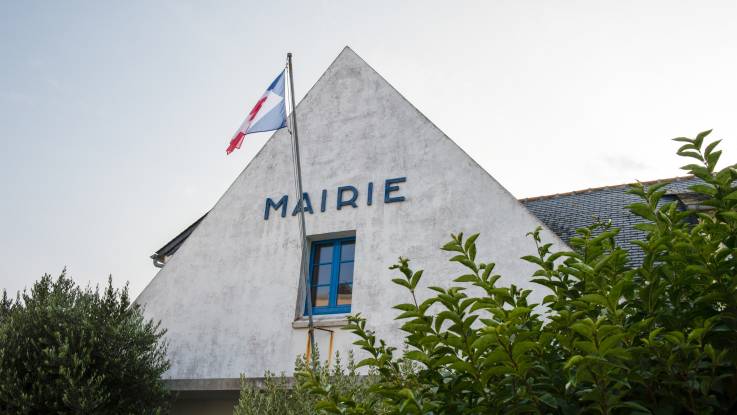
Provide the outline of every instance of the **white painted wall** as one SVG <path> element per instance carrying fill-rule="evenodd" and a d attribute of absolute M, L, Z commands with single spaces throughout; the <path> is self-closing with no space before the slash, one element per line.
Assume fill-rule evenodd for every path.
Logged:
<path fill-rule="evenodd" d="M 402 342 L 392 305 L 409 300 L 406 292 L 390 282 L 395 274 L 387 269 L 399 255 L 410 257 L 412 266 L 425 269 L 423 285 L 446 285 L 463 271 L 455 264 L 447 263 L 448 254 L 439 250 L 453 232 L 480 233 L 478 259 L 494 261 L 505 282 L 532 288 L 528 280 L 533 269 L 518 258 L 534 252 L 534 244 L 525 234 L 541 224 L 520 203 L 353 52 L 346 47 L 298 106 L 304 189 L 310 194 L 316 214 L 306 216 L 308 235 L 356 231 L 356 249 L 352 312 L 366 315 L 370 327 L 397 345 Z M 260 377 L 265 370 L 291 373 L 296 355 L 306 352 L 306 330 L 291 327 L 298 309 L 299 277 L 298 217 L 290 215 L 295 202 L 289 132 L 285 129 L 277 131 L 254 160 L 248 165 L 202 223 L 135 301 L 145 305 L 147 316 L 161 321 L 166 329 L 172 366 L 166 376 L 177 379 L 234 378 L 241 373 Z M 361 191 L 358 208 L 335 209 L 335 190 L 342 185 L 354 185 Z M 265 197 L 279 198 L 289 192 L 291 201 L 286 219 L 272 212 L 268 221 L 263 220 Z M 384 204 L 383 180 L 396 177 L 407 177 L 397 194 L 407 197 L 405 202 Z M 336 329 L 335 348 L 346 352 L 354 339 L 351 334 Z M 329 189 L 327 211 L 319 213 L 320 190 Z M 374 181 L 374 204 L 366 207 L 366 183 Z M 562 247 L 563 243 L 548 230 L 544 237 Z M 536 285 L 533 299 L 541 299 L 543 294 Z"/>

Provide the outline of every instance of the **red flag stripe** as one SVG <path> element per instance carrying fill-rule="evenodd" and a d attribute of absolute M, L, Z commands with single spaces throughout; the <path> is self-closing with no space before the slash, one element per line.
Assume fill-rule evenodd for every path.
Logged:
<path fill-rule="evenodd" d="M 235 149 L 239 149 L 240 148 L 245 136 L 245 132 L 239 131 L 236 135 L 231 141 L 227 149 L 226 150 L 226 154 L 231 154 Z"/>
<path fill-rule="evenodd" d="M 264 95 L 256 104 L 250 112 L 248 118 L 248 122 L 252 121 L 260 110 L 263 104 L 266 100 L 268 96 L 269 95 Z"/>

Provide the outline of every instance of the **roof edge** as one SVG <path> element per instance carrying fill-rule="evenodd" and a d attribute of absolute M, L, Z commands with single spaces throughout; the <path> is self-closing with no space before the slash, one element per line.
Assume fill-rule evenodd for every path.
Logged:
<path fill-rule="evenodd" d="M 685 181 L 694 178 L 693 174 L 685 176 L 678 176 L 669 178 L 646 181 L 639 181 L 615 185 L 610 185 L 577 190 L 567 192 L 545 195 L 536 196 L 525 198 L 520 198 L 519 201 L 523 203 L 533 201 L 550 199 L 565 196 L 589 193 L 602 190 L 611 189 L 616 189 L 624 187 L 628 187 L 638 183 L 645 185 L 652 185 L 665 182 L 672 183 L 672 182 Z"/>

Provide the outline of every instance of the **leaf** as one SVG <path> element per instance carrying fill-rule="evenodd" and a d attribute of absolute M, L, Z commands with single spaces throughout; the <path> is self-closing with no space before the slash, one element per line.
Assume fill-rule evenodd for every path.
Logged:
<path fill-rule="evenodd" d="M 465 372 L 473 374 L 477 373 L 477 371 L 475 367 L 471 364 L 465 361 L 460 360 L 451 364 L 450 367 L 451 367 L 456 370 Z"/>
<path fill-rule="evenodd" d="M 466 274 L 454 279 L 455 282 L 476 282 L 478 278 L 476 275 L 470 274 Z"/>
<path fill-rule="evenodd" d="M 459 258 L 456 262 L 458 262 L 462 264 L 473 271 L 477 273 L 478 269 L 475 263 L 468 259 L 464 257 L 463 258 Z"/>
<path fill-rule="evenodd" d="M 692 139 L 685 137 L 678 137 L 671 140 L 675 141 L 680 142 L 692 143 L 693 141 Z"/>
<path fill-rule="evenodd" d="M 599 350 L 603 353 L 610 349 L 618 344 L 625 335 L 623 332 L 619 334 L 615 334 L 608 337 L 601 341 L 599 345 Z"/>
<path fill-rule="evenodd" d="M 638 216 L 642 217 L 651 221 L 655 221 L 655 216 L 649 206 L 643 203 L 634 203 L 627 207 L 631 212 Z"/>
<path fill-rule="evenodd" d="M 704 152 L 704 153 L 707 157 L 711 154 L 713 150 L 722 140 L 720 139 L 709 144 L 706 148 Z"/>
<path fill-rule="evenodd" d="M 472 244 L 468 250 L 468 254 L 469 258 L 471 261 L 475 261 L 477 250 L 476 245 L 474 244 Z"/>
<path fill-rule="evenodd" d="M 398 310 L 405 311 L 414 311 L 417 309 L 414 304 L 404 303 L 405 304 L 400 304 L 393 306 L 393 308 Z"/>
<path fill-rule="evenodd" d="M 603 306 L 607 306 L 608 304 L 606 297 L 600 294 L 587 294 L 580 297 L 580 299 L 584 301 L 589 303 L 598 304 Z"/>
<path fill-rule="evenodd" d="M 568 359 L 564 366 L 564 369 L 568 369 L 578 364 L 584 360 L 584 357 L 580 355 L 575 355 Z"/>
<path fill-rule="evenodd" d="M 582 336 L 590 339 L 592 336 L 593 330 L 592 332 L 592 327 L 586 324 L 579 322 L 571 325 L 570 326 L 571 329 L 575 332 Z"/>
<path fill-rule="evenodd" d="M 521 257 L 521 259 L 526 261 L 532 263 L 536 264 L 542 267 L 544 264 L 544 262 L 538 257 L 530 255 L 526 255 L 526 256 Z"/>
<path fill-rule="evenodd" d="M 528 307 L 523 307 L 519 306 L 511 310 L 511 311 L 508 316 L 508 319 L 511 320 L 517 317 L 528 314 L 532 312 L 532 308 Z"/>
<path fill-rule="evenodd" d="M 694 158 L 698 160 L 703 161 L 703 159 L 701 155 L 699 153 L 691 151 L 683 151 L 676 153 L 681 156 L 686 157 Z"/>
<path fill-rule="evenodd" d="M 711 174 L 708 169 L 703 166 L 695 164 L 689 164 L 681 167 L 682 170 L 686 170 L 690 172 L 694 175 L 705 180 L 711 178 Z"/>
<path fill-rule="evenodd" d="M 417 311 L 414 310 L 410 311 L 406 311 L 402 313 L 400 313 L 396 318 L 395 316 L 395 320 L 400 320 L 410 318 L 417 318 L 423 316 Z"/>
<path fill-rule="evenodd" d="M 424 352 L 417 350 L 413 350 L 405 353 L 405 357 L 412 360 L 418 361 L 424 363 L 428 363 L 430 359 L 429 358 Z"/>
<path fill-rule="evenodd" d="M 511 360 L 507 352 L 501 347 L 496 347 L 492 352 L 485 356 L 486 363 L 494 363 L 507 362 Z"/>
<path fill-rule="evenodd" d="M 358 368 L 366 366 L 377 366 L 377 360 L 374 358 L 367 358 L 358 362 L 356 365 Z"/>
<path fill-rule="evenodd" d="M 447 243 L 440 249 L 447 251 L 454 251 L 464 253 L 464 252 L 461 246 L 457 242 L 453 241 Z"/>
<path fill-rule="evenodd" d="M 716 167 L 723 151 L 719 150 L 717 151 L 712 153 L 706 157 L 706 161 L 709 166 L 710 169 L 712 170 Z"/>
<path fill-rule="evenodd" d="M 435 330 L 439 332 L 442 325 L 445 320 L 450 320 L 457 324 L 462 324 L 460 317 L 457 313 L 450 311 L 447 310 L 440 312 L 437 316 L 435 320 Z"/>
<path fill-rule="evenodd" d="M 418 270 L 418 271 L 414 273 L 410 281 L 410 284 L 412 289 L 416 288 L 416 287 L 420 280 L 423 274 L 423 270 Z"/>
<path fill-rule="evenodd" d="M 523 342 L 518 342 L 514 344 L 512 349 L 513 351 L 512 353 L 515 360 L 519 358 L 518 357 L 530 350 L 532 350 L 538 347 L 537 343 L 532 341 L 521 341 Z"/>
<path fill-rule="evenodd" d="M 724 197 L 724 199 L 729 200 L 737 200 L 737 190 L 735 190 Z"/>
<path fill-rule="evenodd" d="M 694 145 L 695 143 L 700 148 L 703 141 L 703 139 L 706 137 L 714 130 L 710 129 L 699 133 L 694 141 Z"/>
<path fill-rule="evenodd" d="M 411 287 L 408 281 L 404 279 L 396 278 L 391 280 L 395 283 L 395 284 L 400 285 L 409 289 L 411 289 Z"/>
<path fill-rule="evenodd" d="M 549 393 L 543 393 L 543 394 L 539 396 L 539 400 L 550 407 L 554 408 L 558 408 L 559 406 L 554 397 Z"/>
<path fill-rule="evenodd" d="M 341 413 L 336 404 L 331 401 L 325 400 L 321 401 L 320 401 L 315 404 L 315 409 L 318 410 L 322 410 L 327 411 L 331 413 Z"/>
<path fill-rule="evenodd" d="M 479 233 L 475 233 L 477 234 L 474 234 L 469 237 L 468 238 L 465 243 L 464 246 L 465 251 L 468 251 L 472 245 L 473 245 L 480 234 Z"/>
<path fill-rule="evenodd" d="M 706 184 L 696 184 L 698 185 L 693 185 L 689 187 L 691 191 L 692 190 L 696 192 L 712 196 L 716 195 L 717 191 L 714 187 L 714 186 Z"/>
<path fill-rule="evenodd" d="M 722 219 L 728 219 L 732 220 L 737 221 L 737 212 L 731 211 L 722 211 L 717 213 L 717 216 L 721 218 Z"/>
<path fill-rule="evenodd" d="M 592 341 L 574 341 L 574 346 L 579 349 L 586 353 L 591 354 L 593 354 L 597 352 L 595 345 Z"/>
<path fill-rule="evenodd" d="M 494 366 L 494 367 L 487 369 L 483 371 L 483 379 L 490 379 L 499 376 L 506 375 L 512 372 L 512 369 L 506 366 Z"/>
<path fill-rule="evenodd" d="M 471 347 L 474 349 L 480 350 L 482 351 L 487 349 L 490 345 L 497 343 L 497 334 L 487 334 L 480 337 L 471 344 Z"/>

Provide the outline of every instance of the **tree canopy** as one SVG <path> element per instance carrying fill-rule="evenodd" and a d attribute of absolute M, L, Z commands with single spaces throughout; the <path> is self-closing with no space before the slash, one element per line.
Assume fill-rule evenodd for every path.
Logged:
<path fill-rule="evenodd" d="M 363 316 L 353 315 L 347 328 L 357 336 L 356 344 L 367 357 L 358 363 L 378 376 L 361 398 L 332 387 L 330 378 L 306 368 L 298 373 L 300 383 L 322 399 L 314 406 L 323 413 L 374 414 L 379 407 L 397 414 L 577 413 L 619 414 L 737 413 L 737 169 L 733 166 L 716 169 L 721 153 L 717 141 L 704 145 L 710 130 L 694 138 L 676 137 L 681 144 L 678 155 L 696 160 L 682 168 L 704 181 L 690 188 L 701 196 L 708 211 L 692 212 L 664 199 L 664 184 L 632 187 L 629 191 L 641 200 L 628 208 L 645 221 L 637 227 L 647 233 L 638 243 L 645 255 L 642 265 L 630 266 L 628 252 L 616 244 L 614 236 L 620 231 L 605 221 L 578 230 L 577 236 L 569 241 L 572 251 L 556 251 L 542 239 L 540 229 L 530 233 L 537 252 L 521 259 L 536 265 L 531 280 L 548 291 L 541 305 L 528 301 L 530 291 L 500 284 L 492 261 L 478 261 L 476 242 L 479 235 L 455 235 L 443 248 L 462 269 L 449 287 L 423 287 L 422 272 L 413 270 L 405 257 L 391 268 L 400 272 L 394 282 L 408 291 L 408 302 L 396 305 L 405 335 L 404 352 L 379 339 Z M 414 370 L 401 370 L 409 364 Z"/>
<path fill-rule="evenodd" d="M 166 347 L 162 340 L 165 331 L 152 321 L 146 321 L 139 306 L 130 303 L 127 286 L 120 290 L 113 288 L 111 278 L 103 290 L 79 287 L 63 271 L 57 279 L 45 275 L 26 291 L 11 301 L 4 292 L 0 306 L 0 413 L 12 414 L 153 414 L 165 407 L 168 395 L 160 377 L 170 367 L 166 357 Z"/>

